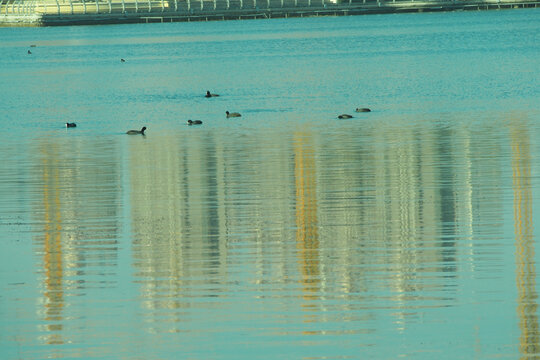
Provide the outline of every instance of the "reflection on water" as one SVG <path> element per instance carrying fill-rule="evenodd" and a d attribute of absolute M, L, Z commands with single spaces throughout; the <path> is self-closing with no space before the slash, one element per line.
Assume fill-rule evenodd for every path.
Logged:
<path fill-rule="evenodd" d="M 32 215 L 37 228 L 33 230 L 37 253 L 42 257 L 39 273 L 41 277 L 41 296 L 38 312 L 42 320 L 43 341 L 48 344 L 65 344 L 64 324 L 67 316 L 66 309 L 69 305 L 68 297 L 83 294 L 88 287 L 108 288 L 115 286 L 107 276 L 115 272 L 118 241 L 118 175 L 119 165 L 115 147 L 105 141 L 77 142 L 60 142 L 56 140 L 40 140 L 31 151 L 36 162 L 28 169 L 33 193 L 41 195 L 31 199 Z M 89 150 L 98 148 L 99 152 Z"/>
<path fill-rule="evenodd" d="M 526 127 L 517 119 L 513 119 L 510 136 L 512 148 L 512 165 L 514 200 L 514 223 L 516 243 L 516 283 L 518 292 L 517 307 L 521 335 L 519 339 L 521 358 L 525 359 L 538 354 L 540 350 L 538 327 L 538 297 L 536 289 L 536 274 L 533 227 L 533 214 L 531 172 L 531 152 L 529 134 Z"/>
<path fill-rule="evenodd" d="M 211 137 L 205 137 L 203 143 L 169 136 L 157 141 L 135 141 L 129 145 L 129 162 L 130 194 L 135 275 L 140 283 L 144 307 L 148 309 L 180 309 L 192 306 L 190 298 L 219 296 L 219 279 L 226 279 L 226 266 L 227 252 L 225 238 L 225 215 L 219 207 L 221 202 L 217 195 L 223 190 L 222 181 L 216 181 L 222 171 L 216 162 L 216 150 Z M 159 315 L 149 312 L 153 322 L 158 323 L 164 319 L 152 317 Z M 172 318 L 180 322 L 180 313 L 172 313 Z"/>
<path fill-rule="evenodd" d="M 114 351 L 102 342 L 113 336 L 124 345 L 121 356 L 135 356 L 127 344 L 147 336 L 158 336 L 164 354 L 172 353 L 175 341 L 160 337 L 181 332 L 186 353 L 203 358 L 214 351 L 198 346 L 201 337 L 210 337 L 215 346 L 224 348 L 223 359 L 236 347 L 250 343 L 270 350 L 276 341 L 305 354 L 352 357 L 362 348 L 386 343 L 381 334 L 405 335 L 408 344 L 396 352 L 415 354 L 425 347 L 426 333 L 414 329 L 420 324 L 437 333 L 437 322 L 457 316 L 463 328 L 483 327 L 482 319 L 462 317 L 468 312 L 466 289 L 478 287 L 473 299 L 494 313 L 501 311 L 490 302 L 490 296 L 503 297 L 508 307 L 507 285 L 498 290 L 488 288 L 490 281 L 501 282 L 510 263 L 505 254 L 504 225 L 507 206 L 514 207 L 515 255 L 519 336 L 503 339 L 507 347 L 519 341 L 519 351 L 524 357 L 538 353 L 538 318 L 534 251 L 533 202 L 536 183 L 532 173 L 535 156 L 526 118 L 513 117 L 504 125 L 472 129 L 457 123 L 446 126 L 428 122 L 402 124 L 382 117 L 379 124 L 362 128 L 350 125 L 323 131 L 316 124 L 300 126 L 293 131 L 267 130 L 204 129 L 104 139 L 60 138 L 39 140 L 27 150 L 28 165 L 19 182 L 28 188 L 26 198 L 32 209 L 32 233 L 40 282 L 37 309 L 38 336 L 39 343 L 56 346 L 49 354 L 85 357 L 98 352 L 111 357 Z M 87 332 L 93 332 L 98 348 L 64 352 L 61 345 L 82 343 Z M 458 351 L 468 355 L 474 343 L 466 342 Z M 436 341 L 428 350 L 435 351 L 445 344 Z M 512 327 L 512 316 L 500 322 Z M 490 342 L 477 334 L 474 342 Z M 19 186 L 3 184 L 5 191 Z M 333 346 L 351 341 L 357 345 Z M 505 194 L 512 189 L 513 201 Z"/>
<path fill-rule="evenodd" d="M 4 138 L 0 145 L 0 317 L 0 359 L 70 358 L 75 359 L 344 359 L 374 358 L 455 359 L 530 358 L 539 357 L 537 274 L 535 244 L 538 234 L 535 212 L 539 196 L 538 168 L 540 131 L 534 86 L 536 17 L 530 12 L 495 12 L 311 19 L 282 19 L 278 21 L 209 23 L 85 28 L 1 30 L 15 35 L 2 49 L 0 81 L 11 86 L 2 96 Z M 375 111 L 339 122 L 334 115 L 366 104 Z M 125 136 L 125 130 L 138 127 L 141 122 L 148 126 L 147 136 Z M 184 118 L 193 115 L 205 120 L 200 127 L 186 127 Z M 224 109 L 242 111 L 242 119 L 224 119 Z M 208 87 L 223 95 L 210 101 L 202 96 Z M 26 51 L 22 44 L 39 43 L 30 58 Z M 79 123 L 75 130 L 61 127 L 68 119 Z"/>
<path fill-rule="evenodd" d="M 312 308 L 317 311 L 316 303 L 309 300 L 320 300 L 321 289 L 320 287 L 321 279 L 320 254 L 320 245 L 318 231 L 318 217 L 317 190 L 316 183 L 317 168 L 315 162 L 313 140 L 311 134 L 298 133 L 294 140 L 294 172 L 296 200 L 295 208 L 296 230 L 296 244 L 298 251 L 298 258 L 300 278 L 302 286 L 302 297 L 306 302 L 301 305 L 306 310 Z M 317 321 L 315 316 L 313 319 L 305 321 Z"/>

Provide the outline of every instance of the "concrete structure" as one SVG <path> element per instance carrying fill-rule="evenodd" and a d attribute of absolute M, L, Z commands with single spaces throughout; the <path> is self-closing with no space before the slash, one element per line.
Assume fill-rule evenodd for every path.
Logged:
<path fill-rule="evenodd" d="M 404 0 L 233 0 L 0 0 L 0 26 L 41 26 L 153 22 L 197 21 L 286 17 L 321 16 L 355 15 L 381 13 L 408 12 L 470 10 L 537 7 L 540 0 L 436 0 L 430 1 Z"/>

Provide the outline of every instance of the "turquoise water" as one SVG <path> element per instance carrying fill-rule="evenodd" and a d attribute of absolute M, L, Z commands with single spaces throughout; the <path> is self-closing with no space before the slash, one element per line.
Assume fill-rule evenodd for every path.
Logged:
<path fill-rule="evenodd" d="M 0 122 L 4 135 L 0 144 L 0 359 L 396 359 L 514 359 L 540 356 L 536 275 L 540 191 L 539 10 L 519 10 L 81 27 L 35 28 L 0 28 Z M 146 136 L 127 136 L 126 130 L 147 127 Z M 225 110 L 243 113 L 241 118 L 226 119 Z M 201 126 L 186 126 L 187 119 L 201 119 Z M 371 107 L 371 113 L 355 113 L 357 107 Z M 351 120 L 336 119 L 342 112 L 354 115 Z M 222 96 L 204 99 L 206 89 Z M 65 129 L 65 122 L 77 122 L 77 128 Z"/>

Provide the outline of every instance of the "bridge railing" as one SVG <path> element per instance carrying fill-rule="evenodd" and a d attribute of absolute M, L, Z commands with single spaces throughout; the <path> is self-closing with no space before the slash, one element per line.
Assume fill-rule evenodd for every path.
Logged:
<path fill-rule="evenodd" d="M 408 3 L 412 4 L 435 2 L 440 4 L 441 0 L 0 0 L 0 15 L 7 15 L 11 14 L 24 15 L 32 14 L 45 15 L 105 14 L 131 14 L 136 13 L 147 14 L 166 13 L 195 14 L 220 11 L 258 9 L 264 10 L 286 8 L 286 9 L 297 8 L 329 9 L 366 4 L 364 5 L 387 3 Z M 449 2 L 459 2 L 465 0 L 442 0 Z M 497 3 L 501 0 L 488 0 L 487 2 Z"/>

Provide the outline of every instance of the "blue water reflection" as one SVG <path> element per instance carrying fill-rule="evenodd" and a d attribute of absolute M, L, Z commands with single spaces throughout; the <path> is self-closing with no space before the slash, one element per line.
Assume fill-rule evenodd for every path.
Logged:
<path fill-rule="evenodd" d="M 4 139 L 0 144 L 0 245 L 0 357 L 7 359 L 75 358 L 80 359 L 340 359 L 349 358 L 482 359 L 538 356 L 538 308 L 536 282 L 535 222 L 539 195 L 538 169 L 540 128 L 536 55 L 537 10 L 218 22 L 212 23 L 0 30 L 9 40 L 0 44 L 3 87 Z M 126 136 L 126 129 L 148 127 L 146 136 Z M 242 119 L 225 119 L 225 110 L 242 112 Z M 187 118 L 202 118 L 202 126 L 186 126 Z M 220 98 L 204 99 L 206 89 L 221 93 Z M 371 106 L 372 113 L 354 113 L 355 107 Z M 353 113 L 353 119 L 337 120 L 338 113 Z M 25 46 L 39 43 L 29 59 Z M 78 122 L 77 128 L 65 129 L 66 121 Z M 499 71 L 510 63 L 521 66 Z"/>

